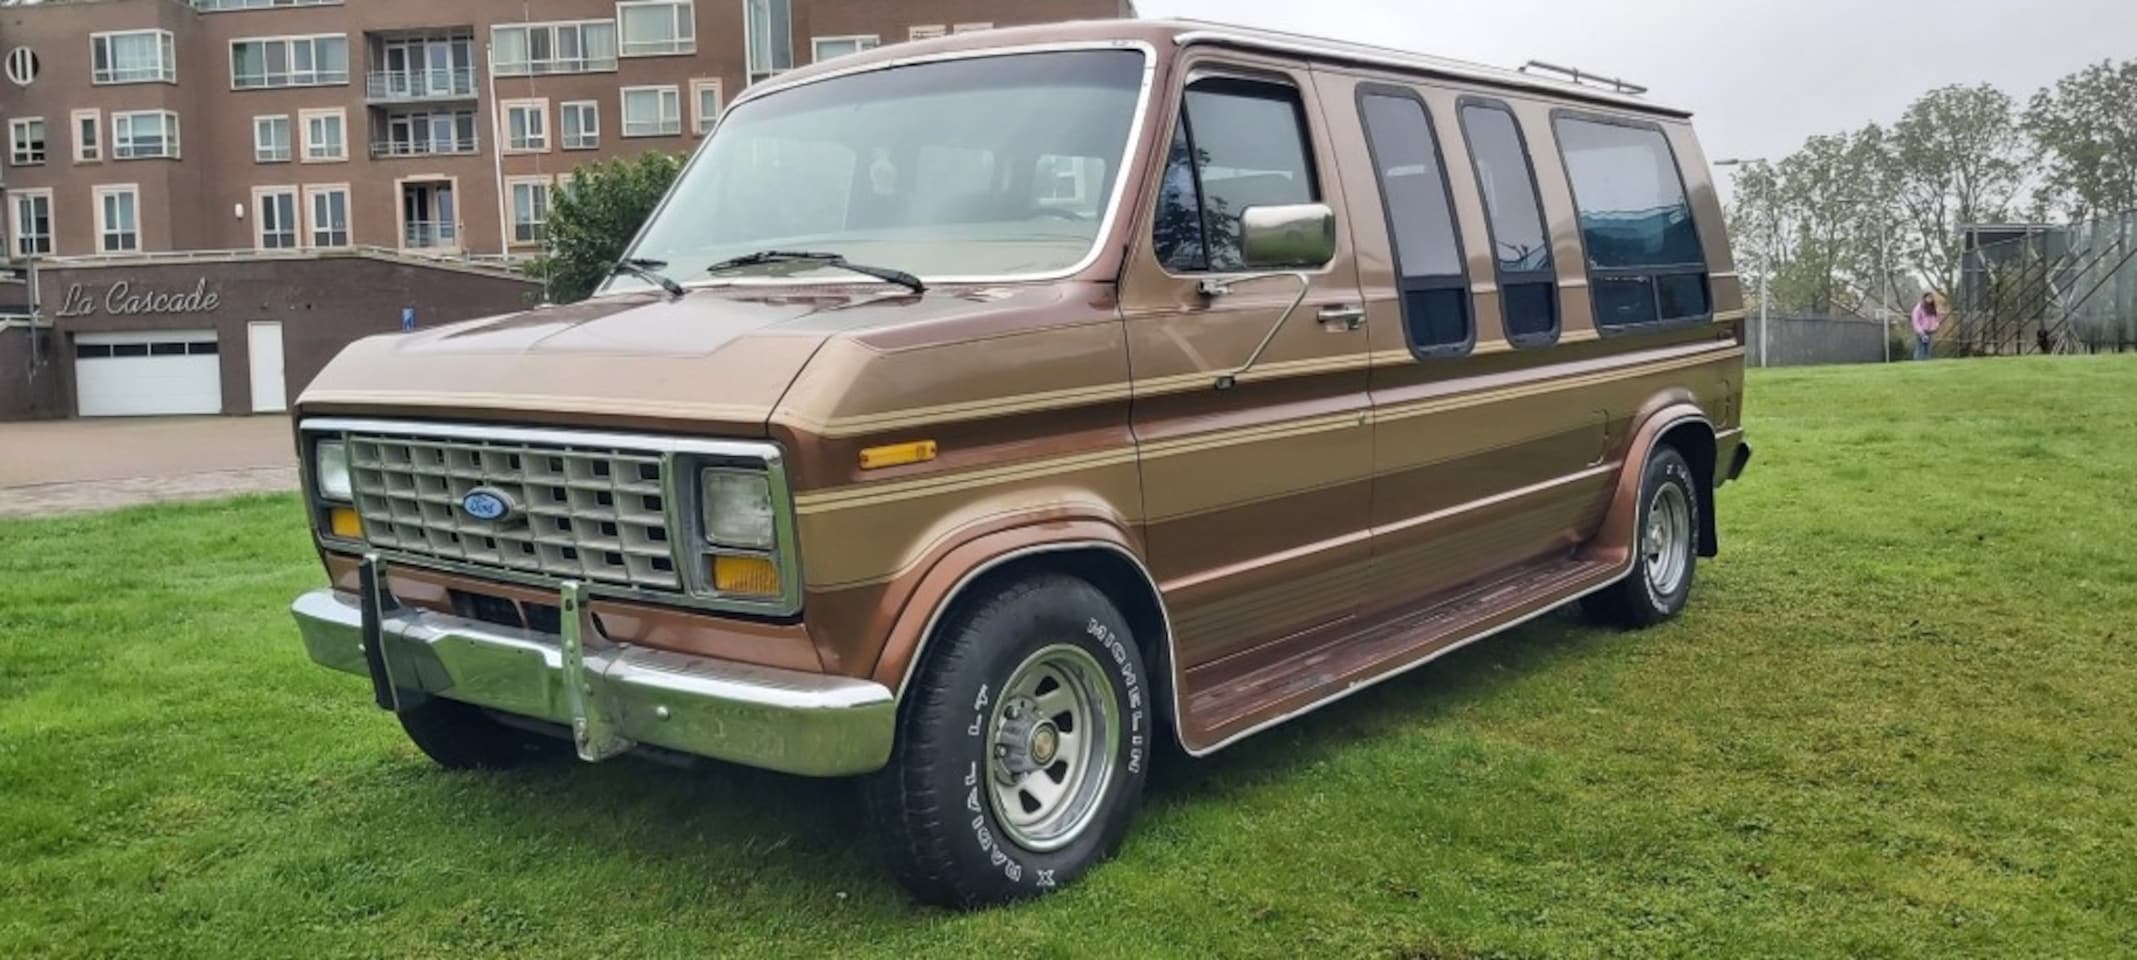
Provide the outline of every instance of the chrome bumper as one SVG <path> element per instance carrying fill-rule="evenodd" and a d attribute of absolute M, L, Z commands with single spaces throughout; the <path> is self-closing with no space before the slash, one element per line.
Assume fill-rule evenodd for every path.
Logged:
<path fill-rule="evenodd" d="M 606 642 L 600 638 L 581 586 L 567 583 L 560 593 L 563 635 L 536 633 L 400 606 L 393 602 L 379 563 L 366 559 L 361 596 L 323 589 L 300 596 L 291 607 L 308 654 L 320 665 L 372 678 L 377 699 L 388 709 L 411 707 L 433 695 L 569 727 L 581 758 L 596 762 L 645 744 L 767 769 L 812 776 L 843 776 L 879 770 L 888 760 L 895 726 L 895 699 L 888 689 L 874 682 L 741 664 Z M 377 636 L 375 659 L 365 637 Z"/>

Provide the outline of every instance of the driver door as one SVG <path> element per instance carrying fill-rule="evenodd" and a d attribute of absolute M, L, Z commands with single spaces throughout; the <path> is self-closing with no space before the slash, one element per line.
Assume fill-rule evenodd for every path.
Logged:
<path fill-rule="evenodd" d="M 1123 305 L 1134 391 L 1133 426 L 1140 447 L 1146 514 L 1146 552 L 1172 615 L 1179 667 L 1190 672 L 1226 661 L 1224 675 L 1311 642 L 1307 635 L 1340 630 L 1359 608 L 1369 551 L 1370 482 L 1369 345 L 1348 229 L 1338 218 L 1334 258 L 1280 275 L 1249 267 L 1242 249 L 1241 215 L 1249 209 L 1316 203 L 1343 209 L 1336 166 L 1316 110 L 1310 72 L 1280 62 L 1229 56 L 1220 63 L 1203 58 L 1186 65 L 1187 85 L 1172 103 L 1165 168 L 1143 195 L 1153 197 L 1122 278 Z M 1225 388 L 1218 380 L 1246 362 L 1275 327 L 1260 361 Z M 1295 311 L 1301 288 L 1295 273 L 1311 281 Z"/>

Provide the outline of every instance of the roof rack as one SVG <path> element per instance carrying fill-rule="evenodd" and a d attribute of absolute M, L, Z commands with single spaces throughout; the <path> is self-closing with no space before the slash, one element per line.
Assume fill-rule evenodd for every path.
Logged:
<path fill-rule="evenodd" d="M 1577 85 L 1607 89 L 1620 94 L 1635 96 L 1643 95 L 1649 92 L 1649 88 L 1620 78 L 1600 75 L 1573 68 L 1535 60 L 1531 60 L 1519 68 L 1519 72 L 1533 74 L 1549 74 L 1559 76 Z"/>

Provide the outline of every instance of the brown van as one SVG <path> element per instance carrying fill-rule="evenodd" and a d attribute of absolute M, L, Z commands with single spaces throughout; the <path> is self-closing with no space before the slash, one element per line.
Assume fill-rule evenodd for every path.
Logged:
<path fill-rule="evenodd" d="M 590 762 L 634 751 L 706 757 L 811 776 L 865 776 L 873 823 L 895 871 L 922 899 L 959 906 L 1004 901 L 1069 883 L 1118 848 L 1153 762 L 1206 754 L 1573 601 L 1614 625 L 1652 625 L 1684 607 L 1698 559 L 1716 553 L 1715 488 L 1742 470 L 1743 309 L 1713 184 L 1686 115 L 1607 88 L 1320 40 L 1203 24 L 1127 21 L 974 33 L 847 56 L 752 87 L 725 115 L 603 291 L 587 302 L 354 344 L 302 395 L 298 413 L 313 523 L 331 585 L 294 603 L 304 643 L 317 662 L 364 676 L 422 751 L 449 768 L 504 766 L 569 748 Z"/>

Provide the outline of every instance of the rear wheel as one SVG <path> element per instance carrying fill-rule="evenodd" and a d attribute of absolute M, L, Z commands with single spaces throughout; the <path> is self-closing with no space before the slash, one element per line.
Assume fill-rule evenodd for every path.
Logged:
<path fill-rule="evenodd" d="M 1138 804 L 1150 762 L 1153 717 L 1138 647 L 1122 614 L 1100 590 L 1081 580 L 1061 575 L 1043 575 L 1004 586 L 953 616 L 933 638 L 904 696 L 896 743 L 889 765 L 867 781 L 867 798 L 894 874 L 922 901 L 953 907 L 979 906 L 1036 896 L 1070 883 L 1116 851 Z"/>
<path fill-rule="evenodd" d="M 450 770 L 508 769 L 557 757 L 565 753 L 565 742 L 504 724 L 479 707 L 434 696 L 421 705 L 395 713 L 410 740 L 435 763 Z"/>
<path fill-rule="evenodd" d="M 1674 447 L 1662 447 L 1651 455 L 1644 471 L 1634 542 L 1635 563 L 1630 576 L 1583 601 L 1583 610 L 1597 622 L 1628 628 L 1648 627 L 1677 615 L 1685 606 L 1695 577 L 1701 521 L 1693 471 L 1683 456 Z"/>

